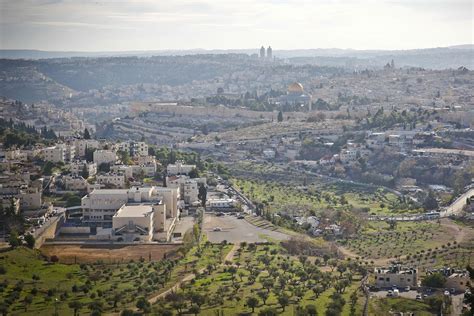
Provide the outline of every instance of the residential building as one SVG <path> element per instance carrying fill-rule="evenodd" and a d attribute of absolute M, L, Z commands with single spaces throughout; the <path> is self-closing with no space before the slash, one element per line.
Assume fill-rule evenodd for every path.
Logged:
<path fill-rule="evenodd" d="M 221 209 L 226 210 L 233 209 L 236 205 L 236 201 L 233 199 L 227 198 L 229 199 L 208 199 L 207 202 L 208 207 L 212 209 Z"/>
<path fill-rule="evenodd" d="M 144 142 L 133 142 L 131 146 L 131 155 L 135 157 L 136 156 L 148 156 L 148 145 Z"/>
<path fill-rule="evenodd" d="M 125 175 L 123 174 L 111 173 L 107 173 L 105 174 L 100 174 L 96 176 L 96 183 L 104 185 L 107 187 L 120 188 L 125 188 Z"/>
<path fill-rule="evenodd" d="M 340 161 L 345 164 L 348 164 L 353 162 L 357 160 L 358 155 L 358 151 L 354 149 L 344 149 L 340 151 L 339 157 Z"/>
<path fill-rule="evenodd" d="M 20 202 L 20 206 L 22 210 L 33 210 L 41 208 L 42 204 L 42 189 L 40 188 L 31 186 L 27 188 L 20 190 L 19 194 Z"/>
<path fill-rule="evenodd" d="M 188 175 L 192 170 L 196 168 L 196 165 L 189 165 L 185 164 L 181 161 L 177 161 L 175 164 L 169 164 L 167 167 L 167 172 L 168 176 L 177 175 Z"/>
<path fill-rule="evenodd" d="M 63 149 L 59 147 L 55 146 L 51 146 L 53 147 L 48 147 L 43 149 L 42 152 L 42 156 L 45 161 L 56 163 L 65 162 L 65 153 Z"/>
<path fill-rule="evenodd" d="M 100 142 L 94 139 L 75 139 L 73 143 L 76 148 L 76 156 L 79 157 L 84 157 L 86 153 L 86 149 L 96 149 L 100 148 Z"/>
<path fill-rule="evenodd" d="M 462 270 L 446 267 L 437 269 L 427 271 L 427 276 L 433 273 L 441 273 L 447 279 L 443 287 L 452 290 L 453 289 L 457 292 L 465 292 L 468 287 L 470 280 L 470 276 L 469 272 L 465 270 Z"/>
<path fill-rule="evenodd" d="M 398 264 L 389 267 L 383 268 L 384 267 L 375 268 L 374 272 L 375 278 L 375 285 L 378 287 L 383 288 L 395 286 L 397 287 L 404 288 L 408 286 L 413 287 L 418 287 L 418 272 L 416 268 L 405 268 Z"/>
<path fill-rule="evenodd" d="M 87 189 L 88 184 L 86 180 L 81 176 L 66 176 L 68 175 L 64 176 L 63 177 L 64 186 L 65 190 L 74 191 L 86 191 Z"/>
<path fill-rule="evenodd" d="M 376 150 L 382 149 L 385 145 L 385 137 L 386 139 L 385 133 L 381 132 L 373 133 L 369 132 L 366 139 L 366 146 L 371 149 L 378 149 Z"/>
<path fill-rule="evenodd" d="M 97 164 L 94 162 L 88 162 L 84 160 L 81 161 L 77 160 L 70 163 L 70 171 L 72 175 L 82 175 L 82 174 L 85 168 L 91 177 L 97 174 Z"/>
<path fill-rule="evenodd" d="M 275 150 L 271 149 L 265 149 L 267 150 L 263 150 L 263 157 L 266 159 L 274 159 L 276 155 L 276 154 Z"/>
<path fill-rule="evenodd" d="M 95 150 L 93 154 L 93 160 L 99 168 L 101 164 L 114 164 L 117 159 L 117 155 L 116 155 L 115 151 L 109 150 Z"/>
<path fill-rule="evenodd" d="M 180 199 L 184 201 L 186 204 L 191 205 L 199 201 L 198 195 L 199 191 L 199 185 L 206 185 L 206 178 L 190 178 L 187 176 L 172 176 L 166 178 L 166 183 L 167 187 L 172 188 L 180 188 Z"/>
<path fill-rule="evenodd" d="M 121 142 L 114 145 L 115 150 L 125 152 L 129 154 L 133 157 L 142 156 L 148 156 L 148 145 L 144 142 L 135 142 L 132 141 L 128 142 Z"/>

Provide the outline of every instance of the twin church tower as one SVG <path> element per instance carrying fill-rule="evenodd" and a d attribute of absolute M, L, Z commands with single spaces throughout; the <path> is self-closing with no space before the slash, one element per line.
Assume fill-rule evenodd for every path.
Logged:
<path fill-rule="evenodd" d="M 265 50 L 264 46 L 263 45 L 260 49 L 260 57 L 262 60 L 267 59 L 267 60 L 271 60 L 273 59 L 273 55 L 271 46 L 270 46 Z"/>

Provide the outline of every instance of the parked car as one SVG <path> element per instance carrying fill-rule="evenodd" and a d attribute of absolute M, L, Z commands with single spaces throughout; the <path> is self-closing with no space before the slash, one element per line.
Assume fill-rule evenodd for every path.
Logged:
<path fill-rule="evenodd" d="M 416 300 L 422 300 L 422 296 L 419 294 L 416 295 Z"/>
<path fill-rule="evenodd" d="M 393 291 L 391 290 L 390 289 L 387 293 L 387 297 L 392 297 L 393 295 Z"/>
<path fill-rule="evenodd" d="M 410 291 L 411 289 L 410 285 L 409 287 L 408 285 L 406 288 L 405 286 L 405 291 Z"/>
<path fill-rule="evenodd" d="M 215 227 L 214 226 L 213 231 L 218 232 L 218 231 L 222 231 L 223 230 L 219 227 Z"/>
<path fill-rule="evenodd" d="M 446 290 L 445 292 L 444 290 L 444 295 L 446 296 L 450 296 L 450 292 Z"/>

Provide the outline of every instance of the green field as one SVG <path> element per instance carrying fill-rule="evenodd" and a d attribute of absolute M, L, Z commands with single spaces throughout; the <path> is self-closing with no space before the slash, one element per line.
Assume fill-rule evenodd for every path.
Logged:
<path fill-rule="evenodd" d="M 355 213 L 366 214 L 389 215 L 419 212 L 421 210 L 408 208 L 408 206 L 401 202 L 395 194 L 387 192 L 382 189 L 372 189 L 354 185 L 350 186 L 344 183 L 320 185 L 314 184 L 309 184 L 305 187 L 292 185 L 285 185 L 279 182 L 252 180 L 237 178 L 231 179 L 236 188 L 237 188 L 254 202 L 264 204 L 266 209 L 271 212 L 281 212 L 299 215 L 319 214 L 323 210 L 331 209 L 334 210 L 349 210 Z"/>
<path fill-rule="evenodd" d="M 472 243 L 471 239 L 472 229 L 465 227 L 464 238 L 459 244 L 456 239 L 447 239 L 447 236 L 462 237 L 457 231 L 456 224 L 448 220 L 444 220 L 439 223 L 435 221 L 427 222 L 398 222 L 393 228 L 387 222 L 368 222 L 362 231 L 353 238 L 343 239 L 338 241 L 339 244 L 349 249 L 358 255 L 364 260 L 401 257 L 408 263 L 415 264 L 421 266 L 442 266 L 448 263 L 458 267 L 462 268 L 469 262 L 469 256 L 472 256 Z M 457 253 L 459 257 L 455 258 L 454 253 Z"/>
<path fill-rule="evenodd" d="M 96 309 L 104 312 L 117 310 L 129 305 L 135 305 L 138 296 L 148 296 L 164 287 L 169 279 L 174 263 L 168 260 L 157 262 L 133 262 L 125 264 L 111 264 L 69 265 L 47 262 L 38 251 L 22 248 L 0 253 L 0 264 L 2 268 L 0 276 L 0 305 L 1 311 L 8 311 L 8 315 L 52 315 L 57 311 L 59 315 L 72 315 L 74 310 L 68 306 L 72 302 L 80 302 L 79 314 L 89 314 Z"/>

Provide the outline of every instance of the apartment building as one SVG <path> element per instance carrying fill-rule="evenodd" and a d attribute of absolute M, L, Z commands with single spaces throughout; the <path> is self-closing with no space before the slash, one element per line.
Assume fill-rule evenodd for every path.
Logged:
<path fill-rule="evenodd" d="M 86 191 L 87 189 L 88 184 L 86 180 L 81 176 L 64 176 L 63 178 L 64 186 L 65 190 L 76 191 Z"/>
<path fill-rule="evenodd" d="M 81 161 L 77 160 L 70 163 L 70 173 L 73 175 L 82 175 L 82 174 L 85 168 L 91 177 L 97 174 L 97 164 L 93 162 L 88 162 L 84 160 Z"/>
<path fill-rule="evenodd" d="M 179 175 L 189 175 L 189 174 L 192 170 L 196 168 L 196 165 L 189 165 L 185 164 L 181 161 L 178 161 L 174 164 L 169 164 L 167 167 L 167 172 L 168 176 Z"/>
<path fill-rule="evenodd" d="M 166 178 L 166 183 L 167 187 L 172 188 L 179 188 L 180 192 L 180 199 L 184 201 L 184 204 L 191 205 L 199 201 L 198 195 L 199 191 L 199 185 L 206 185 L 206 178 L 190 178 L 187 176 L 180 175 L 182 176 L 172 176 Z"/>
<path fill-rule="evenodd" d="M 61 163 L 72 161 L 72 160 L 75 156 L 75 147 L 74 145 L 62 144 L 57 144 L 57 145 L 45 148 L 42 151 L 42 156 L 45 161 L 53 162 L 54 163 L 58 163 L 63 162 Z"/>
<path fill-rule="evenodd" d="M 113 164 L 116 162 L 117 158 L 116 152 L 111 150 L 95 150 L 93 154 L 93 160 L 96 164 L 98 167 L 102 164 Z"/>
<path fill-rule="evenodd" d="M 76 156 L 80 157 L 84 157 L 86 152 L 86 149 L 96 149 L 100 148 L 100 144 L 99 141 L 92 139 L 76 139 L 73 141 L 75 148 L 76 146 Z"/>
<path fill-rule="evenodd" d="M 129 155 L 133 157 L 142 156 L 148 156 L 148 145 L 144 142 L 135 142 L 132 141 L 128 142 L 121 142 L 114 145 L 115 150 L 120 151 L 122 151 L 131 154 Z"/>
<path fill-rule="evenodd" d="M 126 181 L 125 176 L 124 174 L 111 173 L 107 173 L 105 174 L 100 174 L 96 176 L 96 183 L 99 184 L 104 185 L 107 187 L 121 188 L 125 188 Z"/>

